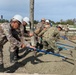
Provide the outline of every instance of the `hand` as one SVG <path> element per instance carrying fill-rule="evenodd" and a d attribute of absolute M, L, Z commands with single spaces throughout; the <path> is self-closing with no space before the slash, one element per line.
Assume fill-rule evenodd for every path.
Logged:
<path fill-rule="evenodd" d="M 34 46 L 30 46 L 31 49 L 32 47 L 35 51 L 36 48 Z"/>
<path fill-rule="evenodd" d="M 31 38 L 34 34 L 33 33 L 29 33 L 29 35 Z"/>
<path fill-rule="evenodd" d="M 25 44 L 22 44 L 21 47 L 22 48 L 26 47 Z"/>

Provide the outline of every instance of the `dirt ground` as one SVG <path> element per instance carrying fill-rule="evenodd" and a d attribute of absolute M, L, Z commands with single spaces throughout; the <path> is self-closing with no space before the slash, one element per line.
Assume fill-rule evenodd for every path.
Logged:
<path fill-rule="evenodd" d="M 22 74 L 54 74 L 65 75 L 63 74 L 70 75 L 76 75 L 76 61 L 73 59 L 76 59 L 76 50 L 73 48 L 72 48 L 68 49 L 68 50 L 62 50 L 60 53 L 61 55 L 66 56 L 72 59 L 68 59 L 64 60 L 62 57 L 58 57 L 54 55 L 49 54 L 45 54 L 40 52 L 37 53 L 37 57 L 34 57 L 33 55 L 33 51 L 29 52 L 27 52 L 24 50 L 20 51 L 20 54 L 18 55 L 22 56 L 22 58 L 18 60 L 18 62 L 14 64 L 11 64 L 10 61 L 9 53 L 10 55 L 9 51 L 9 47 L 10 43 L 8 42 L 7 42 L 4 47 L 3 54 L 4 54 L 4 58 L 3 62 L 4 60 L 5 73 L 9 73 Z M 76 44 L 72 43 L 70 43 L 67 41 L 62 41 L 64 44 L 65 42 L 69 44 L 69 45 L 76 46 Z M 71 52 L 72 51 L 72 54 L 71 56 Z M 70 51 L 70 49 L 71 49 L 72 50 Z"/>

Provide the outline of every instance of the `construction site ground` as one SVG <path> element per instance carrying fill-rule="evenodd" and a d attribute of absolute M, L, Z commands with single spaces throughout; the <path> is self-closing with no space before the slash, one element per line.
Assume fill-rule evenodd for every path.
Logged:
<path fill-rule="evenodd" d="M 38 52 L 36 57 L 33 56 L 34 52 L 32 51 L 26 52 L 26 50 L 21 50 L 19 54 L 19 55 L 23 57 L 17 61 L 19 62 L 14 63 L 16 64 L 11 64 L 10 62 L 10 58 L 9 54 L 10 56 L 9 48 L 10 44 L 8 41 L 4 46 L 3 53 L 4 58 L 3 56 L 3 58 L 5 70 L 4 74 L 7 75 L 7 73 L 9 74 L 14 73 L 14 75 L 17 74 L 21 75 L 26 74 L 53 74 L 57 75 L 55 74 L 64 75 L 76 75 L 76 50 L 73 48 L 68 48 L 68 50 L 64 50 L 60 51 L 60 54 L 64 56 L 66 56 L 71 59 L 68 59 L 64 60 L 62 57 L 58 57 L 54 55 L 42 53 L 43 52 Z M 65 45 L 65 43 L 72 46 L 76 46 L 76 44 L 68 41 L 67 40 L 65 41 L 66 40 L 61 40 L 61 43 L 62 41 Z M 71 52 L 72 50 L 72 54 L 71 56 Z"/>

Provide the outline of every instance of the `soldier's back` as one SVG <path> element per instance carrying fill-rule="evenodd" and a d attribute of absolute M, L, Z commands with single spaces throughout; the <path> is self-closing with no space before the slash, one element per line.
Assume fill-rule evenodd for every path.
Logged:
<path fill-rule="evenodd" d="M 52 36 L 53 34 L 56 30 L 56 28 L 55 27 L 52 27 L 48 28 L 48 29 L 43 35 L 43 39 L 48 39 L 54 37 Z"/>

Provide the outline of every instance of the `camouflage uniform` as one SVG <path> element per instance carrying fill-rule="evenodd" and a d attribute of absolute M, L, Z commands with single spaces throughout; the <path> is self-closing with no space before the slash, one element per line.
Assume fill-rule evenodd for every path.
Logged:
<path fill-rule="evenodd" d="M 68 37 L 68 33 L 69 29 L 68 27 L 69 26 L 65 27 L 64 31 L 65 29 L 65 37 Z"/>
<path fill-rule="evenodd" d="M 6 43 L 7 40 L 10 42 L 10 52 L 15 52 L 16 49 L 19 47 L 21 47 L 22 44 L 23 44 L 23 38 L 21 34 L 20 29 L 14 30 L 14 29 L 13 30 L 11 26 L 10 23 L 4 23 L 0 25 L 0 64 L 3 64 L 3 53 L 2 53 L 3 46 Z M 14 33 L 16 36 L 13 35 L 13 33 Z M 13 58 L 13 56 L 11 56 Z M 12 33 L 12 32 L 14 32 Z M 21 39 L 22 39 L 22 40 Z M 11 55 L 11 54 L 10 55 Z"/>
<path fill-rule="evenodd" d="M 26 26 L 23 25 L 22 29 L 23 27 L 23 31 L 21 32 L 23 32 L 23 36 L 28 37 L 29 37 L 29 33 L 28 35 L 29 31 L 27 31 Z"/>
<path fill-rule="evenodd" d="M 45 26 L 45 24 L 42 24 L 41 22 L 37 24 L 36 27 L 35 32 L 34 30 L 35 34 L 39 34 L 43 29 Z"/>
<path fill-rule="evenodd" d="M 38 37 L 38 34 L 42 31 L 45 26 L 46 25 L 41 23 L 43 22 L 41 22 L 37 24 L 36 27 L 36 28 L 34 32 L 34 36 L 31 37 L 31 42 L 32 46 L 36 46 L 38 44 L 36 43 L 41 43 L 41 37 Z"/>
<path fill-rule="evenodd" d="M 49 49 L 53 50 L 54 53 L 54 50 L 59 51 L 55 43 L 58 39 L 60 35 L 58 29 L 54 27 L 49 27 L 51 28 L 47 28 L 47 29 L 42 31 L 38 36 L 42 36 L 43 47 L 44 49 L 48 49 L 51 50 Z"/>
<path fill-rule="evenodd" d="M 60 31 L 60 34 L 61 38 L 59 39 L 65 39 L 63 40 L 68 39 L 67 33 L 68 35 L 68 28 L 64 28 L 64 31 Z"/>

